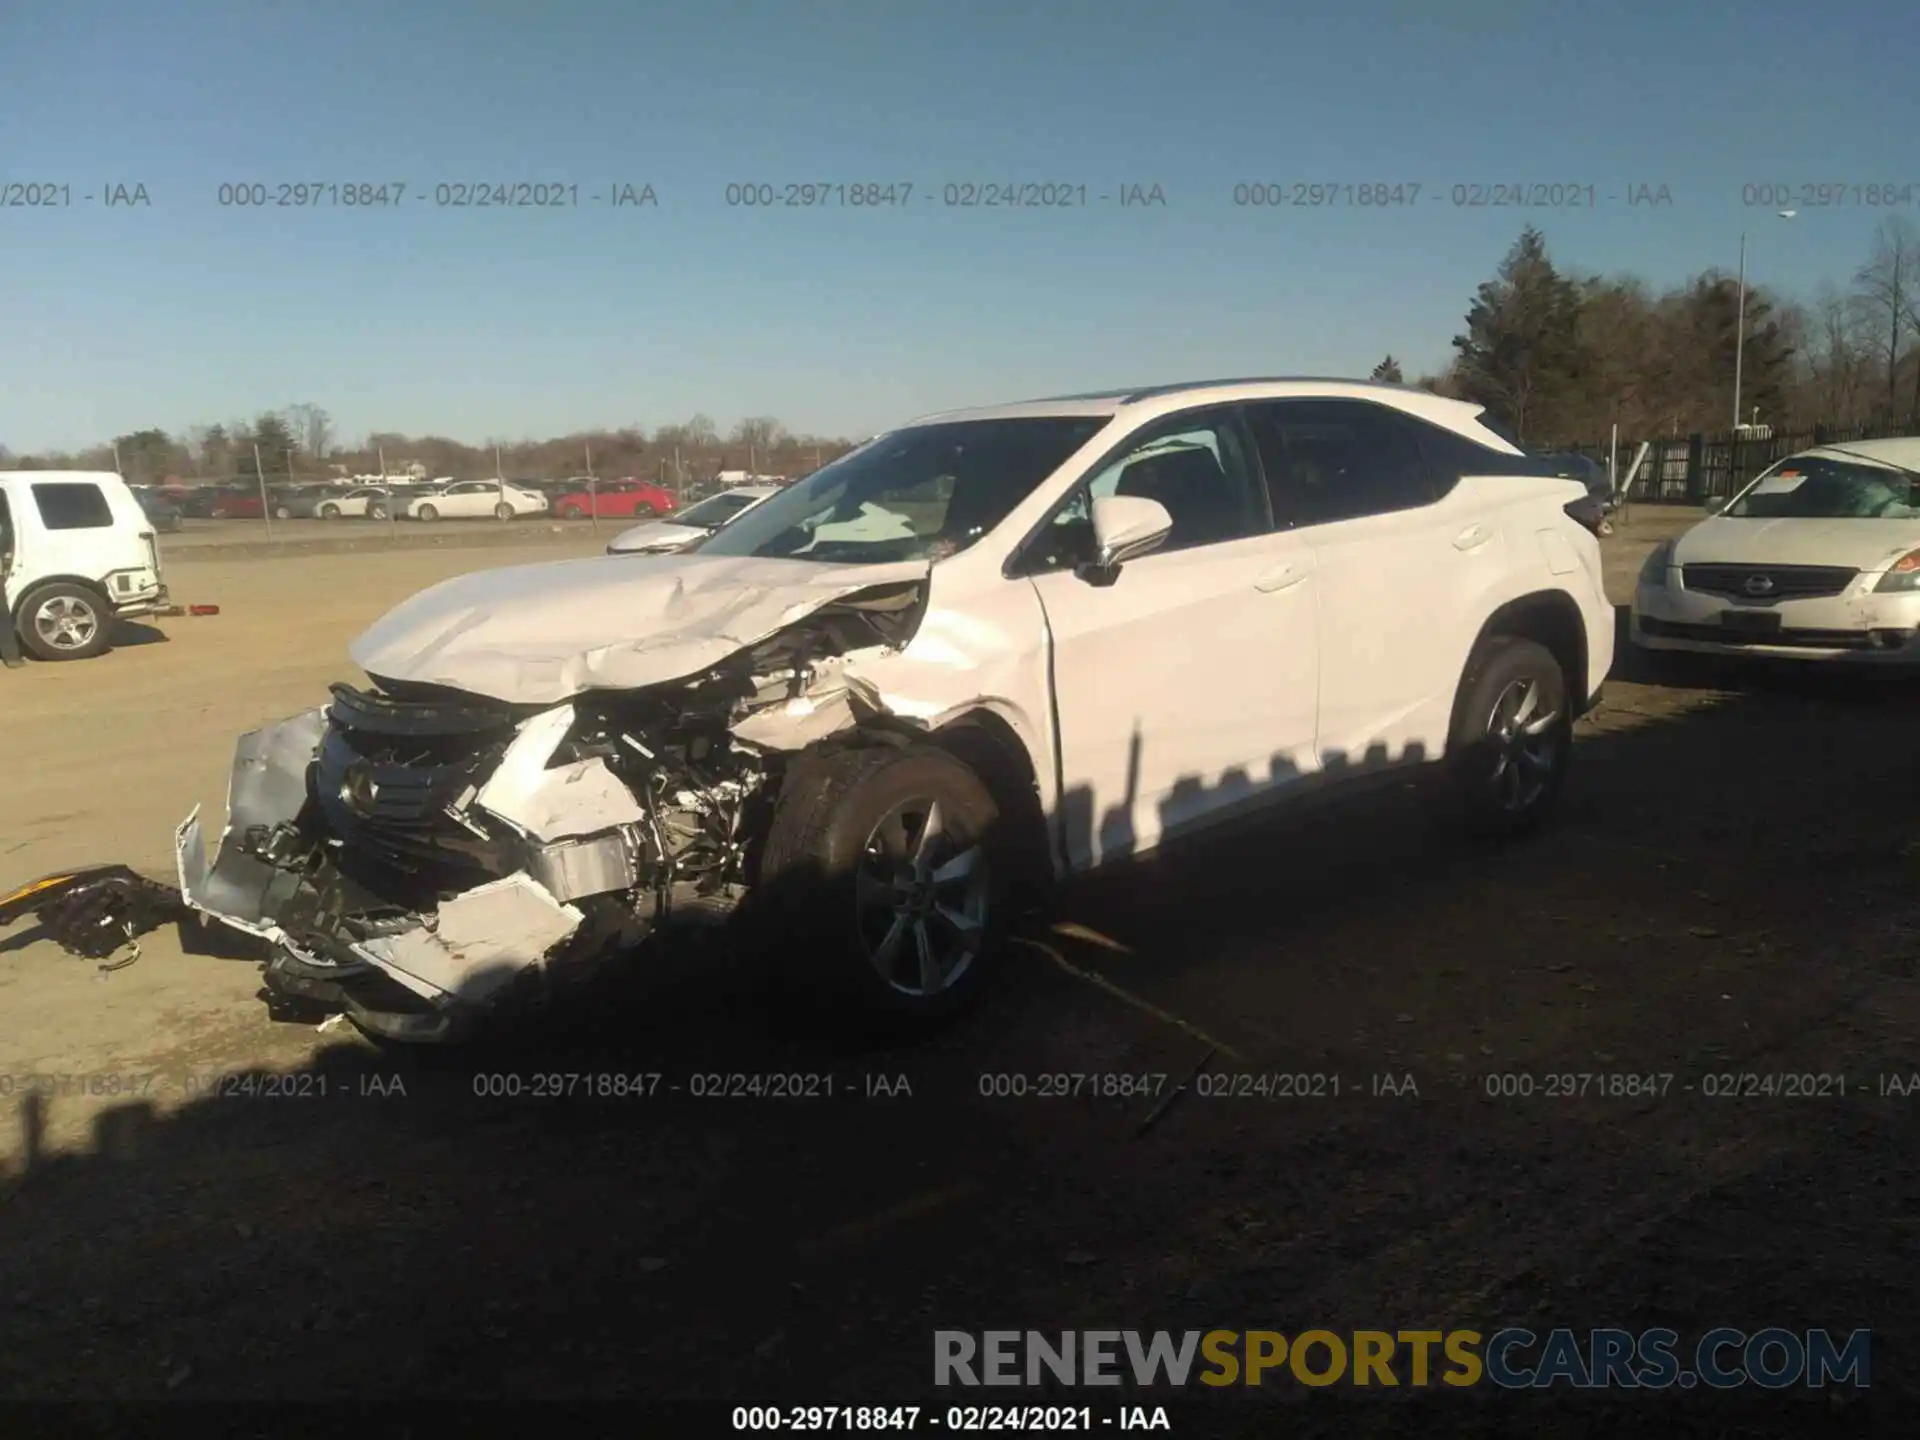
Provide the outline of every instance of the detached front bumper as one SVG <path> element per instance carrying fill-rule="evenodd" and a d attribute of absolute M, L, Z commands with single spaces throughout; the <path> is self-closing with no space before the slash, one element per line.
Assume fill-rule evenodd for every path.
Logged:
<path fill-rule="evenodd" d="M 558 957 L 642 938 L 631 906 L 588 912 L 597 897 L 638 885 L 638 868 L 622 826 L 642 816 L 632 797 L 608 792 L 590 766 L 546 767 L 572 713 L 565 706 L 525 722 L 470 804 L 485 812 L 449 811 L 445 821 L 506 832 L 521 867 L 413 905 L 379 882 L 384 858 L 372 839 L 333 822 L 353 785 L 374 796 L 389 789 L 416 811 L 426 797 L 401 789 L 402 768 L 372 765 L 354 755 L 321 709 L 241 737 L 230 781 L 227 826 L 211 864 L 197 808 L 177 829 L 175 843 L 180 895 L 188 908 L 270 946 L 265 983 L 277 995 L 341 1010 L 369 1032 L 400 1041 L 443 1041 L 459 1037 L 523 981 L 540 979 Z"/>
<path fill-rule="evenodd" d="M 1635 590 L 1630 635 L 1634 644 L 1648 650 L 1876 665 L 1920 665 L 1920 594 L 1861 594 L 1743 604 L 1716 595 L 1666 586 L 1641 585 Z"/>

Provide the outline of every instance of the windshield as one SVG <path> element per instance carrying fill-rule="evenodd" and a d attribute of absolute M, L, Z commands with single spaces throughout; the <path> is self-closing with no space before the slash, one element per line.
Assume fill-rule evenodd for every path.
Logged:
<path fill-rule="evenodd" d="M 700 554 L 736 557 L 792 558 L 841 563 L 875 563 L 942 558 L 972 545 L 1110 421 L 1106 416 L 959 421 L 913 426 L 881 436 L 762 503 L 699 545 Z"/>
<path fill-rule="evenodd" d="M 1915 473 L 1867 461 L 1807 455 L 1792 457 L 1767 470 L 1722 513 L 1735 518 L 1867 518 L 1906 519 L 1920 517 L 1920 490 Z"/>
<path fill-rule="evenodd" d="M 676 515 L 674 521 L 692 526 L 717 528 L 763 497 L 751 494 L 723 493 L 701 501 Z"/>

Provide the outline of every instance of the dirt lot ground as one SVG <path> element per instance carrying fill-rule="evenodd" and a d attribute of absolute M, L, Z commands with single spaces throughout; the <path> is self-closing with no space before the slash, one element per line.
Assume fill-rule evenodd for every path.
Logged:
<path fill-rule="evenodd" d="M 1881 1092 L 1920 1070 L 1912 688 L 1745 674 L 1658 685 L 1623 663 L 1602 712 L 1585 725 L 1561 821 L 1529 845 L 1493 854 L 1461 848 L 1394 795 L 1209 845 L 1076 892 L 977 1017 L 913 1051 L 828 1053 L 728 975 L 671 976 L 586 1031 L 516 1053 L 401 1063 L 333 1033 L 267 1020 L 251 962 L 186 954 L 171 931 L 150 936 L 137 963 L 104 976 L 23 929 L 0 938 L 0 1072 L 15 1121 L 0 1219 L 0 1395 L 54 1399 L 679 1398 L 719 1403 L 952 1403 L 929 1386 L 935 1328 L 1391 1329 L 1586 1326 L 1874 1330 L 1870 1393 L 1309 1392 L 1289 1382 L 1206 1402 L 1167 1396 L 1179 1434 L 1746 1434 L 1867 1433 L 1915 1391 L 1919 1101 Z M 586 532 L 485 545 L 266 557 L 178 546 L 169 578 L 179 600 L 220 604 L 97 662 L 0 674 L 0 886 L 76 861 L 121 859 L 166 876 L 173 825 L 199 803 L 217 831 L 234 737 L 321 698 L 356 630 L 405 595 L 448 574 L 603 545 Z M 1164 1074 L 1173 1087 L 1212 1049 L 1214 1071 L 1338 1076 L 1338 1099 L 1184 1098 L 1142 1133 L 1151 1099 L 987 1097 L 997 1075 Z M 661 1074 L 651 1099 L 480 1099 L 485 1074 Z M 695 1075 L 832 1072 L 833 1099 L 692 1098 Z M 1841 1096 L 1709 1098 L 1710 1075 L 1844 1074 Z M 1549 1074 L 1670 1075 L 1662 1098 L 1548 1098 Z M 1608 544 L 1618 599 L 1662 522 L 1656 515 Z M 269 1097 L 231 1079 L 261 1070 L 307 1077 Z M 1530 1077 L 1532 1098 L 1490 1096 L 1501 1075 Z"/>

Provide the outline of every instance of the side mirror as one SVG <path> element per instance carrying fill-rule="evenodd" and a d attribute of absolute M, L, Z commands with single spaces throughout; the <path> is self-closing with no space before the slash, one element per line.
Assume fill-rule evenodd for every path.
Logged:
<path fill-rule="evenodd" d="M 1090 509 L 1095 545 L 1094 570 L 1110 574 L 1126 563 L 1151 553 L 1163 543 L 1173 527 L 1172 516 L 1160 501 L 1138 496 L 1110 496 L 1093 499 Z"/>

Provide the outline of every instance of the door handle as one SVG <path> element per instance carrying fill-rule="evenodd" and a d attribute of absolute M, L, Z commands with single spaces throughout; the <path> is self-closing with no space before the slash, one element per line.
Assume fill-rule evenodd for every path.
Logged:
<path fill-rule="evenodd" d="M 1492 532 L 1482 525 L 1474 524 L 1461 531 L 1452 542 L 1455 548 L 1464 552 L 1477 548 L 1492 538 Z"/>
<path fill-rule="evenodd" d="M 1293 563 L 1284 563 L 1262 574 L 1255 580 L 1255 588 L 1264 593 L 1271 593 L 1287 589 L 1303 581 L 1307 576 L 1307 570 Z"/>

